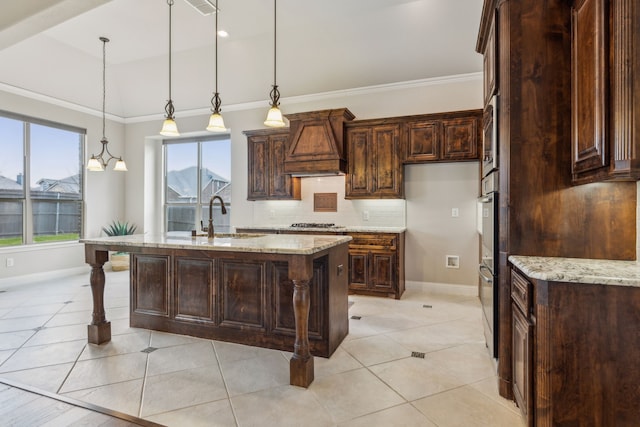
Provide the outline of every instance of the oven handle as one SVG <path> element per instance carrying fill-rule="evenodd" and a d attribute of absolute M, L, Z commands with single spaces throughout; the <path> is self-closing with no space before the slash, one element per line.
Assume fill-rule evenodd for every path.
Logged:
<path fill-rule="evenodd" d="M 478 270 L 479 274 L 483 281 L 484 281 L 490 284 L 493 283 L 493 279 L 492 277 L 488 277 L 483 274 L 483 270 L 488 270 L 489 272 L 491 271 L 486 265 L 482 264 L 480 264 Z"/>
<path fill-rule="evenodd" d="M 492 195 L 486 195 L 488 196 L 483 196 L 479 198 L 479 202 L 482 203 L 489 203 L 493 202 L 493 198 Z"/>

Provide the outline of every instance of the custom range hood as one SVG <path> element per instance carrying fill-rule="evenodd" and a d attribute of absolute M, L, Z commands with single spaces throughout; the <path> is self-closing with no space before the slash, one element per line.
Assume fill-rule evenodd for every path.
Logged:
<path fill-rule="evenodd" d="M 355 116 L 346 108 L 291 114 L 285 115 L 290 122 L 289 143 L 289 149 L 284 162 L 284 173 L 294 176 L 313 176 L 340 175 L 345 174 L 347 169 L 346 154 L 346 148 L 344 142 L 344 122 L 353 120 Z"/>

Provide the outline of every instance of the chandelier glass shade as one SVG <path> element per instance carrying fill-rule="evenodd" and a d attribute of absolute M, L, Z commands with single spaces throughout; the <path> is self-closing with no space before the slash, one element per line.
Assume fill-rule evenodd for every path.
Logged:
<path fill-rule="evenodd" d="M 121 157 L 117 157 L 111 154 L 108 149 L 108 141 L 105 135 L 105 126 L 106 122 L 105 115 L 106 85 L 106 43 L 110 41 L 107 37 L 99 37 L 99 39 L 103 44 L 103 69 L 102 78 L 103 86 L 102 109 L 102 140 L 101 138 L 102 149 L 98 155 L 93 154 L 87 164 L 87 170 L 92 171 L 104 171 L 111 160 L 116 160 L 113 170 L 118 171 L 127 171 L 126 163 L 124 161 Z"/>

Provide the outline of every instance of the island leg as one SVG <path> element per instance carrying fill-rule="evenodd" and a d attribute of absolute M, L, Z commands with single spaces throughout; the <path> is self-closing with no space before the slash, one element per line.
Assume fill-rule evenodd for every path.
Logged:
<path fill-rule="evenodd" d="M 294 346 L 294 352 L 290 362 L 290 384 L 306 388 L 314 381 L 314 360 L 310 353 L 309 347 L 308 330 L 308 321 L 310 306 L 310 301 L 309 284 L 312 278 L 312 260 L 308 257 L 296 257 L 290 262 L 289 269 L 289 274 L 294 286 L 293 301 L 296 334 Z"/>
<path fill-rule="evenodd" d="M 88 246 L 85 246 L 85 258 L 87 263 L 92 267 L 90 276 L 90 280 L 93 302 L 92 322 L 88 327 L 88 343 L 101 344 L 111 340 L 111 324 L 107 321 L 104 306 L 104 296 L 105 276 L 103 268 L 104 263 L 108 260 L 108 251 L 95 250 Z"/>

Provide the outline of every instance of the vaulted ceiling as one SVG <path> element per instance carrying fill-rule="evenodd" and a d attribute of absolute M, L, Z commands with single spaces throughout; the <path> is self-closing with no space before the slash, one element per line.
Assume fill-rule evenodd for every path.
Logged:
<path fill-rule="evenodd" d="M 478 72 L 482 71 L 482 57 L 474 51 L 482 6 L 482 0 L 279 0 L 277 7 L 277 80 L 283 98 Z M 166 0 L 19 0 L 3 4 L 0 26 L 0 89 L 43 95 L 101 111 L 102 93 L 102 44 L 98 37 L 105 36 L 112 40 L 107 45 L 107 112 L 123 118 L 132 118 L 163 113 L 168 94 L 169 7 Z M 219 27 L 229 33 L 228 38 L 218 38 L 219 92 L 224 106 L 267 100 L 273 78 L 273 0 L 219 0 Z M 176 0 L 173 7 L 172 74 L 172 96 L 177 112 L 207 108 L 214 86 L 214 15 L 203 16 L 184 0 Z"/>

